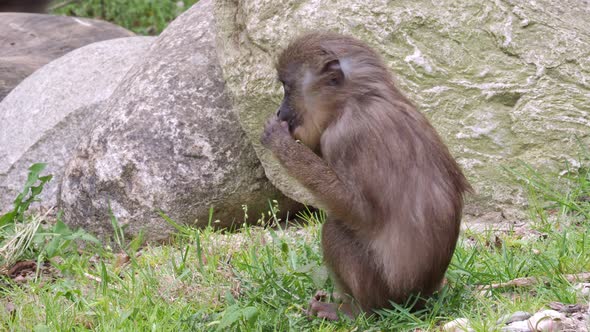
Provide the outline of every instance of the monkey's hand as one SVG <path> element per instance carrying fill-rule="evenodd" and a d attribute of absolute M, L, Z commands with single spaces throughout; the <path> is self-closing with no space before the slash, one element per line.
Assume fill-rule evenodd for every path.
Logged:
<path fill-rule="evenodd" d="M 305 145 L 296 143 L 290 133 L 288 123 L 279 121 L 278 117 L 274 116 L 268 120 L 264 131 L 261 137 L 261 143 L 269 149 L 291 176 L 295 178 L 305 187 L 315 194 L 318 200 L 322 201 L 327 210 L 338 219 L 355 221 L 365 219 L 356 207 L 357 200 L 353 192 L 344 185 L 330 166 L 324 160 Z M 355 229 L 357 225 L 351 224 L 351 229 Z"/>
<path fill-rule="evenodd" d="M 277 116 L 273 116 L 267 120 L 264 131 L 261 136 L 261 141 L 262 145 L 272 150 L 274 147 L 278 146 L 281 141 L 286 140 L 292 140 L 291 135 L 290 135 L 287 122 L 279 120 Z"/>

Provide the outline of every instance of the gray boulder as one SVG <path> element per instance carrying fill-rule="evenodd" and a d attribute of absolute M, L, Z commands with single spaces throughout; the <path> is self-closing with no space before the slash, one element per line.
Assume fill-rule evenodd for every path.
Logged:
<path fill-rule="evenodd" d="M 26 77 L 45 64 L 79 47 L 95 42 L 116 38 L 133 36 L 133 33 L 123 28 L 104 21 L 81 18 L 40 14 L 18 13 L 0 13 L 0 101 L 4 98 L 12 89 Z"/>
<path fill-rule="evenodd" d="M 254 151 L 239 124 L 227 94 L 214 46 L 215 28 L 212 13 L 214 3 L 210 0 L 202 0 L 178 18 L 158 37 L 143 61 L 132 68 L 110 99 L 104 114 L 109 115 L 99 120 L 67 167 L 61 190 L 60 205 L 67 223 L 82 227 L 100 236 L 112 236 L 109 208 L 120 224 L 127 226 L 126 234 L 135 235 L 142 229 L 146 231 L 148 239 L 154 241 L 166 239 L 172 229 L 157 212 L 162 211 L 178 223 L 202 226 L 209 224 L 209 210 L 213 207 L 213 226 L 228 226 L 246 221 L 255 222 L 269 207 L 269 199 L 275 199 L 283 212 L 291 209 L 294 203 L 283 196 L 266 178 Z M 247 219 L 243 205 L 247 207 Z"/>
<path fill-rule="evenodd" d="M 44 209 L 56 205 L 58 184 L 61 180 L 66 162 L 70 159 L 80 139 L 87 136 L 90 127 L 95 123 L 97 114 L 101 112 L 105 101 L 113 92 L 131 66 L 146 53 L 155 37 L 128 37 L 100 42 L 82 47 L 46 65 L 27 78 L 10 93 L 0 104 L 0 211 L 6 212 L 25 182 L 29 166 L 36 162 L 46 162 L 48 166 L 46 172 L 54 175 L 54 179 L 47 184 L 41 196 L 40 206 Z"/>
<path fill-rule="evenodd" d="M 548 172 L 563 166 L 566 159 L 573 166 L 580 147 L 575 136 L 586 146 L 590 145 L 590 32 L 587 22 L 590 8 L 575 0 L 558 1 L 542 0 L 531 2 L 506 1 L 498 2 L 483 1 L 463 2 L 444 0 L 435 3 L 355 0 L 335 2 L 297 0 L 289 3 L 219 0 L 215 14 L 218 25 L 218 51 L 227 86 L 235 101 L 242 125 L 254 147 L 271 181 L 290 197 L 313 205 L 313 198 L 286 174 L 258 141 L 266 118 L 276 110 L 282 93 L 272 64 L 277 54 L 294 36 L 311 28 L 330 30 L 350 34 L 363 39 L 383 55 L 385 61 L 396 75 L 399 86 L 431 120 L 448 144 L 479 194 L 470 197 L 466 212 L 480 218 L 520 218 L 526 198 L 502 168 L 515 166 L 522 160 Z"/>

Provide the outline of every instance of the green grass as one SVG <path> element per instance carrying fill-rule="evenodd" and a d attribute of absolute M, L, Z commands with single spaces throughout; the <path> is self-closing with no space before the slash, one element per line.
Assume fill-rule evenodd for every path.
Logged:
<path fill-rule="evenodd" d="M 11 313 L 0 309 L 0 327 L 10 330 L 43 330 L 54 331 L 91 329 L 101 331 L 125 330 L 130 331 L 226 330 L 291 331 L 312 330 L 327 331 L 348 330 L 354 325 L 360 329 L 403 330 L 416 328 L 431 329 L 442 322 L 465 316 L 478 328 L 490 327 L 502 314 L 520 310 L 536 311 L 552 301 L 579 303 L 578 296 L 570 284 L 560 279 L 561 274 L 590 270 L 590 242 L 588 225 L 558 225 L 552 232 L 526 240 L 512 232 L 502 236 L 500 243 L 488 241 L 491 234 L 466 234 L 458 248 L 448 274 L 449 284 L 438 297 L 431 301 L 427 311 L 415 315 L 401 308 L 383 311 L 378 318 L 360 318 L 353 322 L 333 323 L 307 319 L 303 313 L 309 296 L 319 288 L 331 289 L 331 283 L 322 267 L 319 246 L 319 222 L 310 217 L 311 224 L 303 227 L 292 226 L 284 230 L 272 230 L 249 226 L 234 234 L 221 234 L 211 229 L 186 231 L 175 238 L 170 245 L 145 247 L 139 251 L 129 249 L 125 255 L 118 249 L 87 248 L 80 254 L 71 254 L 51 260 L 64 276 L 52 281 L 41 279 L 21 285 L 10 284 L 0 291 L 0 307 L 6 307 L 10 302 L 16 309 Z M 552 280 L 548 286 L 541 284 L 528 288 L 495 290 L 488 294 L 479 294 L 474 285 L 504 281 L 523 276 L 543 276 Z M 121 265 L 121 257 L 128 254 L 131 259 L 127 265 Z"/>
<path fill-rule="evenodd" d="M 516 229 L 500 233 L 463 233 L 447 275 L 449 284 L 429 302 L 425 311 L 410 313 L 403 306 L 381 311 L 374 317 L 360 317 L 354 321 L 326 322 L 318 319 L 310 320 L 304 315 L 308 299 L 318 289 L 331 290 L 332 285 L 322 264 L 319 242 L 322 213 L 304 213 L 304 225 L 268 228 L 246 226 L 233 233 L 224 233 L 208 228 L 199 230 L 176 225 L 178 231 L 169 244 L 158 246 L 140 246 L 141 240 L 127 242 L 121 235 L 117 222 L 113 220 L 117 235 L 110 246 L 98 246 L 89 241 L 84 249 L 68 250 L 64 248 L 49 259 L 60 274 L 53 278 L 41 277 L 19 284 L 7 278 L 0 282 L 0 330 L 35 331 L 95 330 L 100 331 L 177 331 L 181 330 L 210 331 L 327 331 L 436 330 L 441 324 L 459 317 L 467 317 L 476 331 L 499 330 L 495 323 L 501 315 L 519 310 L 534 312 L 547 307 L 550 302 L 583 303 L 581 296 L 562 275 L 590 271 L 590 224 L 587 217 L 590 211 L 590 173 L 583 166 L 549 182 L 527 166 L 512 171 L 530 192 L 532 221 L 526 233 Z M 547 282 L 527 287 L 505 288 L 482 292 L 476 287 L 531 276 L 545 278 Z"/>
<path fill-rule="evenodd" d="M 79 0 L 62 7 L 52 10 L 53 14 L 83 17 L 96 18 L 105 20 L 121 26 L 142 35 L 158 35 L 171 21 L 198 1 L 194 0 L 175 1 L 169 0 L 160 1 L 150 0 Z M 53 7 L 65 2 L 59 0 L 51 2 Z"/>

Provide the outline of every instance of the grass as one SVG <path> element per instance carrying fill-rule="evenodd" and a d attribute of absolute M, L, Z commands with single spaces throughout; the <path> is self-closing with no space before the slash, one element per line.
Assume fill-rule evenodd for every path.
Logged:
<path fill-rule="evenodd" d="M 233 233 L 222 233 L 211 228 L 199 229 L 176 225 L 178 231 L 167 245 L 141 245 L 141 237 L 127 243 L 116 220 L 111 221 L 117 230 L 110 246 L 97 245 L 90 240 L 84 248 L 62 246 L 51 255 L 41 249 L 57 272 L 48 276 L 39 275 L 24 282 L 17 282 L 5 277 L 0 282 L 0 330 L 23 331 L 63 331 L 67 330 L 126 331 L 176 331 L 183 330 L 206 331 L 328 331 L 435 330 L 443 323 L 459 317 L 467 317 L 476 331 L 499 330 L 495 323 L 502 315 L 520 310 L 532 312 L 546 308 L 549 302 L 581 303 L 584 299 L 562 275 L 590 271 L 590 225 L 587 217 L 590 212 L 590 173 L 587 168 L 571 169 L 552 181 L 546 180 L 527 165 L 511 171 L 530 192 L 532 221 L 524 232 L 517 228 L 501 233 L 463 233 L 447 274 L 448 284 L 421 312 L 411 313 L 402 306 L 380 311 L 376 317 L 360 317 L 354 321 L 328 322 L 307 319 L 304 313 L 308 299 L 318 289 L 332 289 L 332 284 L 322 263 L 319 242 L 323 213 L 303 213 L 304 224 L 269 227 L 246 226 Z M 485 285 L 530 276 L 547 278 L 548 282 L 530 286 L 481 292 L 476 285 Z"/>
<path fill-rule="evenodd" d="M 81 0 L 70 2 L 61 0 L 57 0 L 52 2 L 51 6 L 53 14 L 83 17 L 102 19 L 124 27 L 140 35 L 158 35 L 171 21 L 198 1 L 194 0 L 175 1 L 169 0 L 164 1 L 144 0 Z M 64 6 L 61 5 L 65 3 L 69 3 Z"/>

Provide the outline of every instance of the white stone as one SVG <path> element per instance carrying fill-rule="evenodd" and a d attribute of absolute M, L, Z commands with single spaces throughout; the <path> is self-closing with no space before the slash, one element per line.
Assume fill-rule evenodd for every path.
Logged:
<path fill-rule="evenodd" d="M 554 310 L 545 310 L 536 313 L 527 321 L 530 329 L 534 331 L 543 332 L 553 332 L 560 331 L 563 325 L 562 321 L 567 317 L 563 314 Z"/>
<path fill-rule="evenodd" d="M 471 327 L 468 319 L 466 318 L 458 318 L 445 324 L 442 329 L 445 332 L 470 332 L 474 331 Z"/>

